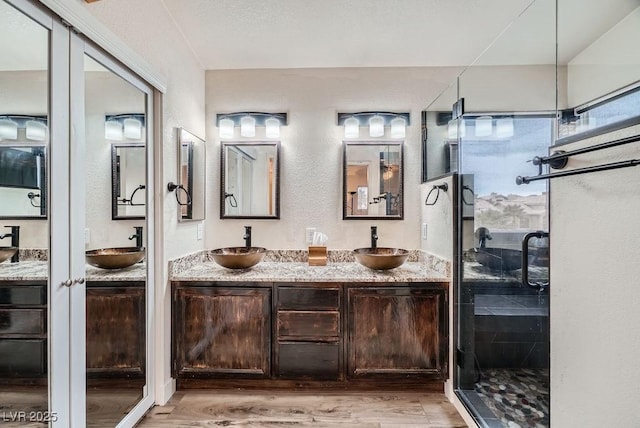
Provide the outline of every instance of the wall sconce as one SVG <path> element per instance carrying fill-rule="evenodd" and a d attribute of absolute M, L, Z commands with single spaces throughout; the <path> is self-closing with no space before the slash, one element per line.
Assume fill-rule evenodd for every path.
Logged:
<path fill-rule="evenodd" d="M 491 135 L 493 131 L 493 121 L 491 116 L 481 116 L 475 119 L 475 133 L 476 137 L 487 137 Z"/>
<path fill-rule="evenodd" d="M 338 126 L 344 126 L 344 137 L 347 139 L 359 138 L 359 128 L 362 126 L 369 126 L 369 136 L 375 138 L 384 136 L 384 132 L 385 126 L 391 126 L 390 134 L 391 138 L 404 138 L 406 134 L 406 126 L 409 125 L 410 113 L 406 112 L 397 113 L 395 112 L 368 112 L 342 113 L 338 112 Z"/>
<path fill-rule="evenodd" d="M 496 120 L 496 134 L 497 138 L 511 138 L 514 134 L 514 123 L 513 118 L 509 117 L 504 118 L 500 118 Z"/>
<path fill-rule="evenodd" d="M 256 127 L 265 127 L 265 138 L 280 138 L 280 126 L 287 126 L 287 113 L 244 112 L 234 112 L 232 113 L 222 113 L 216 115 L 216 124 L 219 129 L 219 138 L 224 139 L 230 139 L 234 137 L 234 133 L 235 127 L 240 127 L 240 136 L 249 138 L 256 136 Z"/>
<path fill-rule="evenodd" d="M 10 115 L 0 116 L 0 140 L 15 140 L 19 139 L 19 130 L 24 128 L 24 138 L 29 140 L 38 141 L 44 141 L 47 139 L 48 129 L 47 116 Z"/>
<path fill-rule="evenodd" d="M 105 139 L 119 141 L 125 139 L 139 140 L 143 138 L 142 130 L 145 125 L 145 115 L 137 113 L 126 113 L 128 114 L 108 115 L 105 116 Z"/>

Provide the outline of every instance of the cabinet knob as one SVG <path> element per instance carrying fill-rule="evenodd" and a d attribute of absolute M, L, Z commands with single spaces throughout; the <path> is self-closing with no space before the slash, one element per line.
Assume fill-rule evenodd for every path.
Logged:
<path fill-rule="evenodd" d="M 84 277 L 80 277 L 80 278 L 75 279 L 74 278 L 73 283 L 78 284 L 83 284 L 85 282 L 85 278 Z"/>
<path fill-rule="evenodd" d="M 60 284 L 63 286 L 70 287 L 74 282 L 70 279 L 68 279 L 64 281 Z"/>

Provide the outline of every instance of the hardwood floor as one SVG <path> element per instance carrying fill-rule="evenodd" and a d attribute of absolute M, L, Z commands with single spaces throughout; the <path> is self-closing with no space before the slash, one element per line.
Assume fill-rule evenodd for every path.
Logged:
<path fill-rule="evenodd" d="M 297 392 L 206 390 L 178 391 L 166 405 L 154 407 L 138 426 L 143 428 L 154 427 L 217 427 L 221 426 L 238 427 L 296 427 L 331 428 L 338 427 L 361 428 L 455 428 L 467 426 L 443 394 L 434 393 L 380 392 Z"/>

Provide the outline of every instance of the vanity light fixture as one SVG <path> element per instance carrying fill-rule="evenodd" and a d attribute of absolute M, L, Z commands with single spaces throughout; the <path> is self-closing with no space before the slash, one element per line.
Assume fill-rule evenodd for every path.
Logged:
<path fill-rule="evenodd" d="M 493 120 L 491 116 L 481 116 L 475 119 L 475 137 L 487 137 L 492 135 L 493 129 Z"/>
<path fill-rule="evenodd" d="M 279 119 L 271 117 L 265 120 L 265 134 L 267 138 L 280 138 L 280 123 Z"/>
<path fill-rule="evenodd" d="M 124 130 L 123 134 L 126 138 L 131 139 L 140 139 L 142 135 L 142 125 L 140 121 L 134 118 L 127 118 L 123 120 Z"/>
<path fill-rule="evenodd" d="M 246 115 L 248 116 L 243 116 L 240 120 L 240 135 L 243 137 L 255 137 L 256 129 L 255 130 L 256 120 L 252 116 Z"/>
<path fill-rule="evenodd" d="M 370 111 L 372 112 L 338 113 L 338 126 L 344 126 L 344 138 L 351 139 L 359 138 L 359 127 L 364 126 L 369 126 L 369 136 L 375 138 L 384 137 L 386 126 L 390 126 L 390 134 L 391 138 L 405 138 L 406 134 L 406 127 L 409 123 L 410 116 L 409 112 L 390 112 Z"/>
<path fill-rule="evenodd" d="M 105 139 L 119 141 L 123 139 L 123 127 L 121 123 L 117 121 L 113 120 L 106 120 L 105 123 Z"/>
<path fill-rule="evenodd" d="M 373 115 L 369 120 L 369 137 L 380 137 L 384 136 L 384 126 L 385 122 L 383 117 L 379 115 Z"/>
<path fill-rule="evenodd" d="M 47 138 L 48 129 L 46 116 L 11 115 L 0 116 L 0 140 L 11 140 L 24 139 L 36 141 L 45 141 Z M 21 136 L 20 129 L 24 129 L 24 136 Z"/>
<path fill-rule="evenodd" d="M 14 121 L 8 118 L 2 118 L 0 121 L 0 139 L 4 140 L 8 139 L 15 140 L 17 139 L 18 131 L 18 124 Z"/>
<path fill-rule="evenodd" d="M 358 120 L 354 117 L 350 117 L 344 120 L 344 134 L 345 138 L 351 139 L 359 137 L 359 127 L 360 125 Z"/>
<path fill-rule="evenodd" d="M 390 133 L 392 138 L 405 138 L 406 134 L 406 120 L 402 117 L 398 117 L 391 120 L 391 129 Z"/>
<path fill-rule="evenodd" d="M 496 120 L 496 137 L 502 139 L 509 138 L 514 135 L 514 125 L 513 118 L 508 117 L 506 118 L 500 118 Z"/>
<path fill-rule="evenodd" d="M 125 113 L 127 114 L 107 115 L 105 117 L 105 139 L 116 141 L 120 141 L 125 139 L 140 140 L 144 137 L 142 131 L 145 125 L 145 115 L 137 113 Z"/>
<path fill-rule="evenodd" d="M 287 126 L 287 113 L 244 112 L 235 112 L 231 113 L 216 114 L 216 124 L 219 129 L 219 139 L 230 139 L 234 137 L 234 128 L 240 126 L 240 136 L 247 138 L 256 137 L 256 127 L 265 127 L 265 138 L 280 138 L 280 126 Z"/>

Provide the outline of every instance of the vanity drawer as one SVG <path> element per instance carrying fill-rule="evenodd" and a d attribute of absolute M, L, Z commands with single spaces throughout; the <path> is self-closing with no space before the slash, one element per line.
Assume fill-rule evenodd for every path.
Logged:
<path fill-rule="evenodd" d="M 0 309 L 0 335 L 16 334 L 46 334 L 46 309 Z"/>
<path fill-rule="evenodd" d="M 340 377 L 340 348 L 339 343 L 290 342 L 281 342 L 279 345 L 277 376 L 281 378 L 307 378 L 311 379 L 336 380 Z"/>
<path fill-rule="evenodd" d="M 42 305 L 46 304 L 46 286 L 42 285 L 0 285 L 0 305 Z"/>
<path fill-rule="evenodd" d="M 279 309 L 302 310 L 307 310 L 316 309 L 323 310 L 338 309 L 340 304 L 340 288 L 334 288 L 297 287 L 287 287 L 279 286 L 277 290 L 277 305 Z"/>
<path fill-rule="evenodd" d="M 307 338 L 311 339 L 324 338 L 338 338 L 340 330 L 340 316 L 338 311 L 279 311 L 277 317 L 277 328 L 278 336 L 298 339 Z"/>
<path fill-rule="evenodd" d="M 0 339 L 0 375 L 11 377 L 34 376 L 41 376 L 46 375 L 47 371 L 46 356 L 46 340 Z"/>

